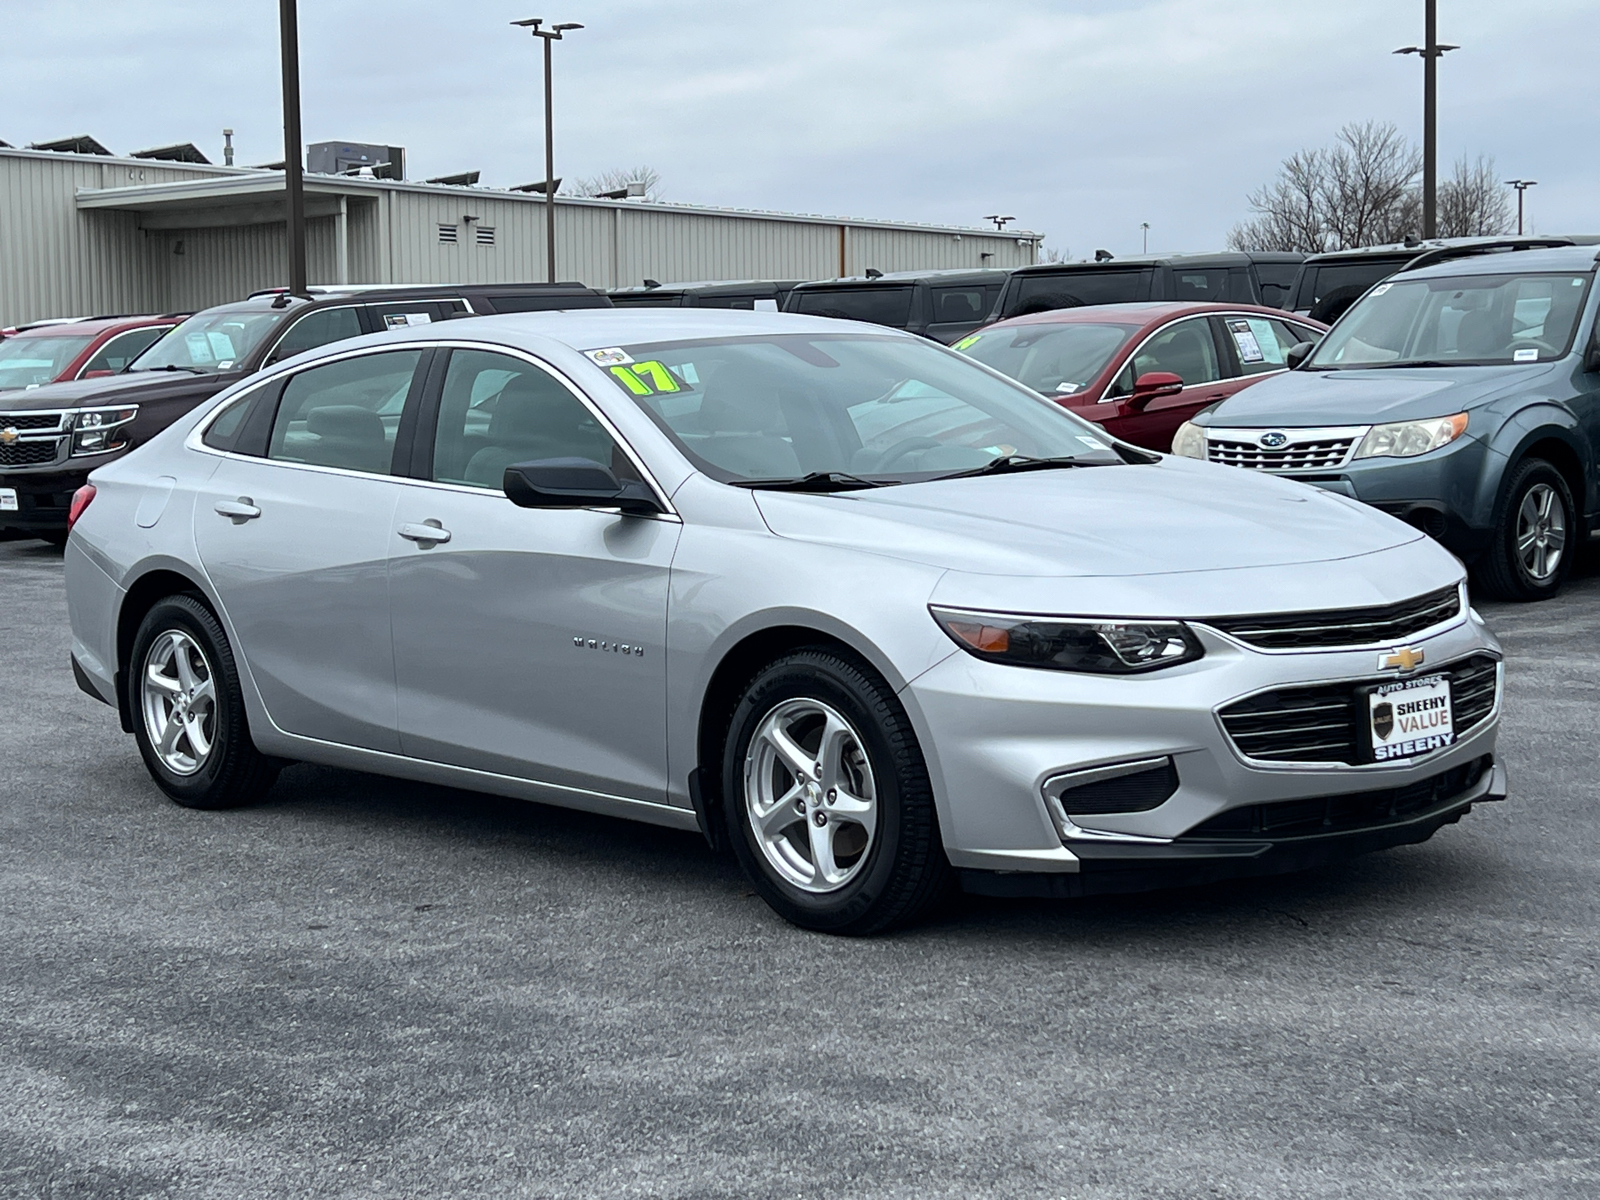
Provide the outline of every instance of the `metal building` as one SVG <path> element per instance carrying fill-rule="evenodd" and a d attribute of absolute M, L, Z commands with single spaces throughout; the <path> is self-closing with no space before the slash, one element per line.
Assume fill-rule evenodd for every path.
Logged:
<path fill-rule="evenodd" d="M 286 282 L 283 176 L 280 171 L 156 161 L 96 154 L 0 148 L 0 325 L 88 313 L 194 310 Z M 642 280 L 813 279 L 880 271 L 1017 266 L 1035 262 L 1041 235 L 1031 232 L 846 219 L 632 200 L 558 198 L 555 207 L 558 275 L 604 288 L 639 284 Z M 310 174 L 306 176 L 308 277 L 313 284 L 531 281 L 546 278 L 543 196 L 497 189 Z"/>

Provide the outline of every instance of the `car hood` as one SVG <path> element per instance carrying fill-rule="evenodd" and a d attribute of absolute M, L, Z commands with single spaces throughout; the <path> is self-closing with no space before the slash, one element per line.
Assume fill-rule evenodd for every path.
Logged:
<path fill-rule="evenodd" d="M 208 396 L 220 391 L 243 376 L 236 372 L 200 375 L 189 372 L 152 371 L 117 375 L 51 384 L 32 389 L 0 391 L 0 410 L 8 412 L 50 410 L 122 403 L 138 403 L 175 396 Z"/>
<path fill-rule="evenodd" d="M 1156 464 L 1053 470 L 922 483 L 827 495 L 756 491 L 757 504 L 769 528 L 780 537 L 848 547 L 963 573 L 1039 577 L 1169 576 L 1182 573 L 1289 567 L 1371 554 L 1421 540 L 1420 532 L 1375 510 L 1308 486 L 1190 460 L 1165 458 Z"/>
<path fill-rule="evenodd" d="M 1541 364 L 1476 367 L 1365 369 L 1318 371 L 1297 370 L 1279 374 L 1241 391 L 1195 418 L 1198 424 L 1215 427 L 1310 427 L 1371 424 L 1446 416 L 1487 403 L 1507 393 L 1535 387 L 1554 371 Z"/>

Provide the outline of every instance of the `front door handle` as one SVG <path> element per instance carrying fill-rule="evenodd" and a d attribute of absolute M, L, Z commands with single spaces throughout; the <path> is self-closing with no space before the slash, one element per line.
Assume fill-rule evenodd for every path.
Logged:
<path fill-rule="evenodd" d="M 423 548 L 427 548 L 435 544 L 446 543 L 451 540 L 451 533 L 443 529 L 439 521 L 431 519 L 420 524 L 410 523 L 403 524 L 398 531 L 400 536 L 418 543 Z"/>
<path fill-rule="evenodd" d="M 250 497 L 242 496 L 235 501 L 222 500 L 215 503 L 214 511 L 220 515 L 231 518 L 234 524 L 238 525 L 261 516 L 261 509 L 255 505 Z"/>

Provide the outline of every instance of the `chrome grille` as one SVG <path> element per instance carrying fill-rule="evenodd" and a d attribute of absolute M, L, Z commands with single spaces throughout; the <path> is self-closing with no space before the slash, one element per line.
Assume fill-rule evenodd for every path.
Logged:
<path fill-rule="evenodd" d="M 0 429 L 11 428 L 21 432 L 41 430 L 55 431 L 60 429 L 64 414 L 60 412 L 20 412 L 16 413 L 0 413 Z"/>
<path fill-rule="evenodd" d="M 1393 682 L 1394 676 L 1342 683 L 1282 688 L 1252 696 L 1223 708 L 1219 714 L 1229 738 L 1244 757 L 1272 763 L 1341 763 L 1353 765 L 1361 761 L 1362 733 L 1359 727 L 1359 688 L 1377 683 Z M 1444 668 L 1450 678 L 1455 732 L 1458 740 L 1480 725 L 1494 709 L 1498 685 L 1498 662 L 1488 655 L 1477 655 Z"/>
<path fill-rule="evenodd" d="M 38 465 L 53 463 L 57 457 L 60 440 L 52 438 L 21 440 L 9 445 L 0 444 L 0 467 L 8 467 Z"/>
<path fill-rule="evenodd" d="M 1256 647 L 1271 650 L 1293 650 L 1361 647 L 1400 641 L 1461 615 L 1460 590 L 1454 586 L 1391 605 L 1315 612 L 1207 618 L 1200 622 Z"/>
<path fill-rule="evenodd" d="M 1367 430 L 1363 425 L 1337 427 L 1272 429 L 1209 428 L 1205 430 L 1208 460 L 1220 464 L 1276 472 L 1310 472 L 1344 467 Z M 1284 445 L 1263 446 L 1263 438 L 1274 440 L 1279 437 L 1285 438 Z"/>

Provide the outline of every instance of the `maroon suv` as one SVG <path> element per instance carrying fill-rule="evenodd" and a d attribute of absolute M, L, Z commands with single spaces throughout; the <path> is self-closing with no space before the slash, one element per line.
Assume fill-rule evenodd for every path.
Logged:
<path fill-rule="evenodd" d="M 1114 304 L 1068 308 L 1015 317 L 987 327 L 955 342 L 953 347 L 1015 379 L 1131 443 L 1166 453 L 1178 426 L 1201 409 L 1287 367 L 1287 352 L 1295 343 L 1317 341 L 1328 328 L 1321 323 L 1262 306 L 1171 302 Z"/>

